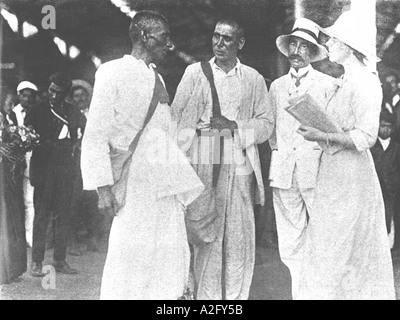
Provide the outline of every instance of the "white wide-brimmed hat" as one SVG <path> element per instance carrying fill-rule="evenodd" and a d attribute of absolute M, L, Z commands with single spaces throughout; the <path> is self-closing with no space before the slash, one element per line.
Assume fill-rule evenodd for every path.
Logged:
<path fill-rule="evenodd" d="M 34 91 L 37 92 L 38 90 L 37 86 L 31 82 L 29 81 L 23 81 L 18 84 L 17 89 L 18 95 L 22 90 L 27 89 L 29 89 Z"/>
<path fill-rule="evenodd" d="M 311 62 L 319 61 L 327 57 L 328 53 L 327 49 L 318 43 L 318 38 L 320 29 L 316 23 L 308 19 L 304 18 L 298 18 L 295 22 L 291 34 L 279 36 L 276 41 L 276 44 L 281 53 L 288 57 L 289 47 L 289 40 L 291 36 L 295 36 L 303 39 L 315 45 L 318 49 L 317 54 L 311 58 Z"/>
<path fill-rule="evenodd" d="M 366 56 L 368 60 L 378 62 L 381 60 L 376 54 L 376 38 L 377 30 L 375 24 L 369 22 L 362 16 L 350 10 L 343 13 L 340 16 L 331 27 L 325 28 L 320 28 L 321 31 L 329 36 L 337 39 Z"/>

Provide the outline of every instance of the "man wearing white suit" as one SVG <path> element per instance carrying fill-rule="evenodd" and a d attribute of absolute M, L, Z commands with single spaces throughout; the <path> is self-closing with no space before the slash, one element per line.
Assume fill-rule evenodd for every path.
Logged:
<path fill-rule="evenodd" d="M 291 104 L 291 100 L 296 98 L 307 92 L 324 105 L 333 94 L 334 86 L 334 78 L 317 71 L 311 66 L 310 62 L 321 60 L 327 56 L 327 50 L 318 43 L 319 28 L 313 21 L 303 18 L 298 18 L 295 23 L 291 34 L 278 37 L 276 43 L 280 52 L 287 56 L 291 66 L 289 73 L 274 81 L 271 86 L 270 93 L 272 105 L 275 112 L 276 122 L 275 130 L 270 140 L 272 155 L 270 171 L 270 183 L 273 190 L 273 199 L 277 225 L 280 255 L 282 260 L 289 269 L 292 277 L 292 296 L 295 297 L 299 285 L 298 281 L 299 263 L 301 258 L 303 237 L 307 226 L 307 214 L 312 203 L 317 174 L 322 150 L 317 143 L 309 142 L 295 132 L 301 124 L 284 109 Z"/>

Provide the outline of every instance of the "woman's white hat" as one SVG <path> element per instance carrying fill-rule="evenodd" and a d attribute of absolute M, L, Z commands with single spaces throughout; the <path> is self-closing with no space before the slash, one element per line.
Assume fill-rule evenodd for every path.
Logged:
<path fill-rule="evenodd" d="M 327 49 L 318 43 L 318 38 L 320 29 L 316 23 L 308 19 L 304 18 L 298 18 L 295 22 L 291 34 L 279 36 L 276 41 L 276 44 L 281 53 L 288 57 L 289 47 L 289 40 L 291 36 L 299 37 L 315 45 L 318 49 L 317 54 L 311 58 L 311 62 L 319 61 L 327 57 L 328 53 Z"/>
<path fill-rule="evenodd" d="M 382 59 L 376 56 L 376 38 L 377 30 L 374 23 L 370 23 L 360 15 L 351 10 L 343 13 L 340 16 L 331 27 L 320 29 L 321 31 L 331 37 L 338 39 L 352 48 L 358 51 L 366 56 L 368 60 L 378 62 Z"/>

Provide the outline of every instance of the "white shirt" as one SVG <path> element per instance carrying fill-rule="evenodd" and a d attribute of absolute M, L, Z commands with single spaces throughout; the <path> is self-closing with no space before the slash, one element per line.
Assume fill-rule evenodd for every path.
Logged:
<path fill-rule="evenodd" d="M 13 108 L 13 110 L 16 115 L 17 120 L 17 124 L 14 124 L 20 126 L 24 125 L 24 121 L 26 116 L 26 109 L 25 109 L 19 104 Z M 25 154 L 26 164 L 27 162 L 28 166 L 25 170 L 25 177 L 29 177 L 29 169 L 30 159 L 32 152 L 33 151 L 30 151 Z"/>
<path fill-rule="evenodd" d="M 396 104 L 400 101 L 400 96 L 399 94 L 395 94 L 397 95 L 393 96 L 392 101 L 392 105 L 393 107 L 397 105 Z"/>
<path fill-rule="evenodd" d="M 380 138 L 379 136 L 378 138 L 384 151 L 386 151 L 389 146 L 391 139 L 392 138 L 385 139 L 385 140 Z"/>
<path fill-rule="evenodd" d="M 215 62 L 215 58 L 211 59 L 211 64 L 214 76 L 214 80 L 215 84 L 218 94 L 221 110 L 222 115 L 232 121 L 236 120 L 237 118 L 241 102 L 241 68 L 240 70 L 241 64 L 238 59 L 236 66 L 232 70 L 227 73 L 217 66 Z"/>
<path fill-rule="evenodd" d="M 22 104 L 19 104 L 13 108 L 14 113 L 15 112 L 18 124 L 16 125 L 21 126 L 24 124 L 24 120 L 26 116 L 26 110 L 20 105 Z"/>
<path fill-rule="evenodd" d="M 291 75 L 290 85 L 288 89 L 290 98 L 295 98 L 304 93 L 303 87 L 308 87 L 309 81 L 309 72 L 313 69 L 311 65 L 308 65 L 307 67 L 301 68 L 297 71 L 293 68 L 290 68 L 289 73 L 290 77 Z M 296 86 L 295 84 L 296 82 L 296 78 L 304 76 L 300 81 L 300 86 Z"/>
<path fill-rule="evenodd" d="M 290 68 L 290 74 L 298 78 L 303 76 L 311 70 L 312 70 L 312 67 L 309 63 L 309 65 L 303 68 L 299 68 L 297 72 L 294 68 Z M 291 78 L 293 79 L 293 82 L 297 81 L 296 80 L 295 78 Z"/>
<path fill-rule="evenodd" d="M 62 121 L 64 123 L 61 131 L 60 132 L 58 139 L 61 140 L 68 138 L 70 138 L 70 135 L 68 126 L 68 122 L 63 118 L 55 112 L 54 107 L 50 102 L 51 110 L 51 111 L 55 117 Z"/>
<path fill-rule="evenodd" d="M 232 70 L 227 73 L 215 64 L 215 58 L 211 58 L 210 62 L 213 74 L 221 110 L 221 114 L 229 120 L 234 121 L 237 119 L 241 103 L 241 99 L 242 95 L 241 91 L 242 87 L 241 82 L 242 78 L 241 71 L 241 64 L 238 58 L 237 60 L 237 64 Z M 212 115 L 212 108 L 208 108 L 204 113 L 200 120 L 203 121 L 199 124 L 198 129 L 207 128 L 209 127 L 210 119 Z"/>
<path fill-rule="evenodd" d="M 387 110 L 391 113 L 393 114 L 393 108 L 389 103 L 385 103 L 385 106 L 386 110 Z"/>
<path fill-rule="evenodd" d="M 6 118 L 9 124 L 12 125 L 18 125 L 16 124 L 15 124 L 13 120 L 10 118 L 9 114 L 6 114 Z"/>
<path fill-rule="evenodd" d="M 155 82 L 155 74 L 152 68 L 147 66 L 142 60 L 138 60 L 129 54 L 123 57 L 103 64 L 96 72 L 94 90 L 89 111 L 88 119 L 82 143 L 82 154 L 81 161 L 84 190 L 92 190 L 102 186 L 114 184 L 109 153 L 111 147 L 127 151 L 133 139 L 142 127 L 153 94 Z"/>
<path fill-rule="evenodd" d="M 308 72 L 313 69 L 311 65 L 310 64 L 305 67 L 297 69 L 299 70 L 297 72 L 294 68 L 290 68 L 290 73 L 295 76 L 298 77 L 302 76 Z"/>

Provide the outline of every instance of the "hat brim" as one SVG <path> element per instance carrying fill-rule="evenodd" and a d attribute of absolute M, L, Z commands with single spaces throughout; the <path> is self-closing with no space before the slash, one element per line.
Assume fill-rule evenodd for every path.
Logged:
<path fill-rule="evenodd" d="M 24 90 L 28 89 L 33 91 L 36 92 L 38 91 L 38 89 L 36 85 L 28 81 L 22 81 L 17 87 L 17 92 L 19 93 Z"/>
<path fill-rule="evenodd" d="M 79 79 L 74 79 L 73 81 L 72 79 L 72 84 L 71 89 L 77 86 L 81 86 L 82 87 L 88 92 L 91 97 L 93 93 L 93 87 L 86 81 Z"/>
<path fill-rule="evenodd" d="M 334 32 L 334 31 L 331 26 L 327 28 L 319 28 L 321 32 L 332 38 L 332 37 L 337 39 L 366 56 L 367 60 L 374 62 L 379 62 L 382 60 L 374 53 L 369 51 L 365 48 L 360 47 L 360 45 L 355 43 L 349 39 L 345 37 Z"/>
<path fill-rule="evenodd" d="M 279 51 L 287 57 L 289 54 L 289 41 L 290 37 L 295 36 L 303 39 L 311 43 L 317 47 L 318 51 L 318 52 L 315 56 L 311 57 L 311 62 L 314 62 L 319 61 L 324 59 L 328 56 L 328 52 L 326 48 L 315 41 L 315 39 L 306 33 L 299 31 L 294 31 L 294 32 L 288 35 L 282 35 L 277 38 L 276 42 L 277 48 L 278 46 Z"/>
<path fill-rule="evenodd" d="M 73 88 L 79 86 L 83 87 L 88 93 L 89 95 L 89 100 L 91 100 L 93 93 L 93 88 L 88 82 L 81 79 L 76 79 L 72 80 L 72 85 L 68 95 L 67 96 L 65 100 L 69 103 L 74 103 L 72 102 L 72 98 L 71 96 Z"/>

